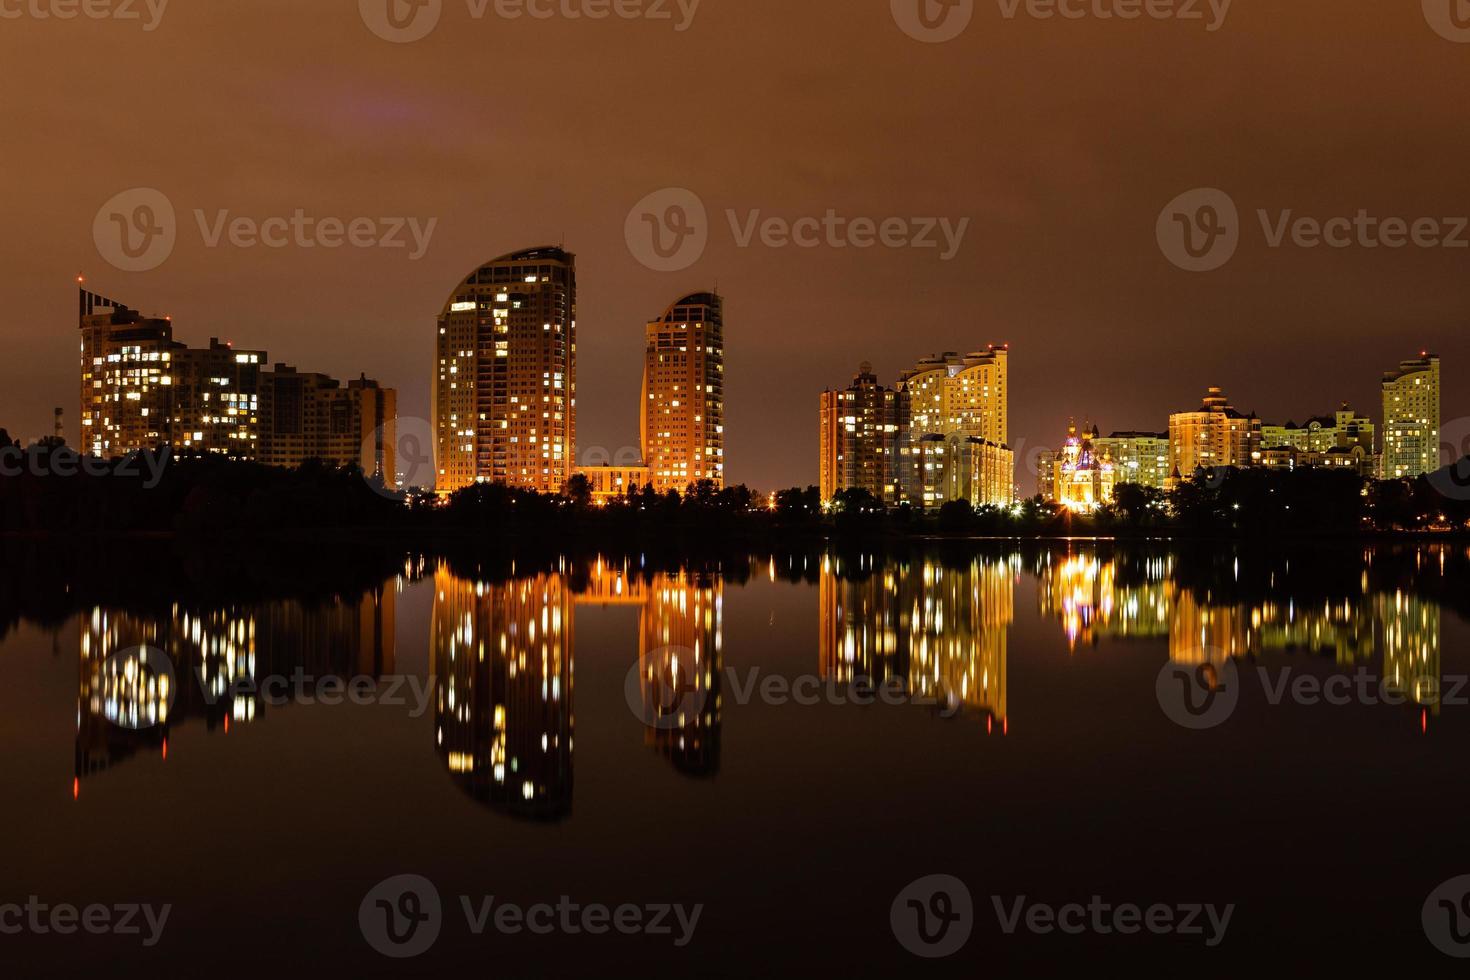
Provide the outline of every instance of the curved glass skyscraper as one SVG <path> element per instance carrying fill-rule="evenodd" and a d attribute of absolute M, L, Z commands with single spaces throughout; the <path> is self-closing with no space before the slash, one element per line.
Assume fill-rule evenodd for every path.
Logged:
<path fill-rule="evenodd" d="M 438 318 L 436 376 L 434 389 L 436 490 L 446 494 L 478 482 L 495 482 L 545 492 L 558 492 L 573 470 L 575 458 L 575 411 L 576 301 L 575 256 L 558 247 L 542 247 L 505 255 L 472 271 L 452 292 Z"/>

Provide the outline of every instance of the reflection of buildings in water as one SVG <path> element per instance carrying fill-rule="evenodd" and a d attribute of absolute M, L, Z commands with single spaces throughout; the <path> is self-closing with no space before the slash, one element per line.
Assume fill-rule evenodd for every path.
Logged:
<path fill-rule="evenodd" d="M 1154 558 L 1142 563 L 1144 584 L 1126 588 L 1119 586 L 1116 562 L 1102 561 L 1095 555 L 1048 555 L 1042 557 L 1037 567 L 1039 607 L 1042 615 L 1060 618 L 1072 649 L 1080 644 L 1095 645 L 1101 637 L 1146 637 L 1168 635 L 1169 607 L 1173 600 L 1173 558 Z"/>
<path fill-rule="evenodd" d="M 1382 625 L 1383 653 L 1383 675 L 1385 683 L 1405 693 L 1417 704 L 1429 706 L 1433 714 L 1438 715 L 1441 696 L 1448 692 L 1441 691 L 1441 610 L 1438 604 L 1396 592 L 1393 596 L 1379 595 L 1374 600 L 1379 621 Z"/>
<path fill-rule="evenodd" d="M 644 679 L 642 694 L 646 708 L 668 700 L 656 686 L 664 680 L 656 672 L 677 663 L 688 667 L 687 682 L 679 682 L 680 702 L 691 710 L 669 716 L 659 726 L 645 728 L 646 742 L 666 757 L 680 772 L 693 776 L 707 776 L 719 771 L 723 657 L 723 581 L 719 575 L 694 572 L 658 573 L 649 578 L 635 574 L 629 562 L 615 563 L 600 557 L 589 571 L 587 585 L 576 594 L 576 605 L 623 605 L 639 607 L 639 672 Z"/>
<path fill-rule="evenodd" d="M 1212 602 L 1173 584 L 1173 559 L 1152 559 L 1142 564 L 1144 584 L 1120 587 L 1117 563 L 1084 555 L 1059 558 L 1044 556 L 1038 565 L 1040 612 L 1058 618 L 1071 643 L 1095 643 L 1100 637 L 1139 638 L 1168 636 L 1172 661 L 1197 664 L 1266 653 L 1331 654 L 1339 666 L 1350 669 L 1368 665 L 1381 655 L 1381 676 L 1387 685 L 1405 692 L 1415 703 L 1439 706 L 1441 608 L 1434 602 L 1404 595 L 1370 594 L 1365 573 L 1362 598 L 1327 600 L 1305 606 L 1290 599 L 1231 604 Z"/>
<path fill-rule="evenodd" d="M 693 671 L 689 704 L 700 703 L 701 710 L 680 717 L 672 727 L 649 730 L 646 739 L 682 773 L 701 777 L 718 771 L 720 753 L 723 587 L 719 574 L 637 574 L 630 564 L 597 559 L 577 592 L 562 573 L 547 573 L 496 584 L 478 584 L 459 578 L 442 565 L 436 573 L 431 638 L 436 698 L 436 736 L 440 758 L 459 784 L 476 798 L 514 815 L 554 819 L 570 813 L 573 793 L 573 733 L 574 617 L 577 604 L 638 607 L 640 666 L 662 651 L 677 647 Z"/>
<path fill-rule="evenodd" d="M 573 636 L 572 594 L 561 574 L 542 574 L 502 584 L 478 584 L 459 579 L 442 567 L 436 575 L 431 633 L 435 680 L 435 734 L 438 753 L 458 784 L 478 800 L 516 816 L 555 820 L 570 812 L 572 797 L 573 714 L 572 710 Z"/>
<path fill-rule="evenodd" d="M 1013 619 L 1015 566 L 1011 562 L 976 559 L 958 570 L 931 563 L 897 563 L 871 570 L 865 577 L 844 579 L 841 559 L 824 559 L 819 587 L 821 668 L 822 677 L 845 683 L 880 685 L 891 680 L 904 682 L 911 695 L 986 713 L 1003 722 L 1007 719 L 1006 676 L 1008 629 Z"/>
<path fill-rule="evenodd" d="M 689 662 L 673 685 L 679 699 L 668 707 L 674 711 L 662 725 L 646 727 L 646 742 L 666 756 L 678 771 L 697 777 L 717 773 L 720 761 L 723 654 L 723 585 L 718 576 L 682 573 L 655 575 L 639 617 L 639 661 L 645 707 L 663 704 L 665 692 L 655 685 L 666 685 L 668 678 L 657 673 L 684 658 Z"/>
<path fill-rule="evenodd" d="M 1185 663 L 1271 652 L 1332 653 L 1338 664 L 1350 667 L 1370 660 L 1374 651 L 1375 615 L 1369 605 L 1326 601 L 1320 606 L 1299 606 L 1291 600 L 1232 605 L 1204 603 L 1187 590 L 1178 595 L 1170 628 L 1171 659 Z"/>
<path fill-rule="evenodd" d="M 265 676 L 291 677 L 299 672 L 315 677 L 381 676 L 393 670 L 395 593 L 387 587 L 351 600 L 316 606 L 293 600 L 191 611 L 176 604 L 165 613 L 152 614 L 99 607 L 81 619 L 79 629 L 79 684 L 75 771 L 77 779 L 106 769 L 145 749 L 167 752 L 167 738 L 173 726 L 193 718 L 203 719 L 208 730 L 253 721 L 264 707 L 259 686 Z M 171 706 L 155 712 L 153 725 L 137 696 L 138 686 L 118 685 L 114 679 L 144 645 L 165 657 L 173 699 Z"/>

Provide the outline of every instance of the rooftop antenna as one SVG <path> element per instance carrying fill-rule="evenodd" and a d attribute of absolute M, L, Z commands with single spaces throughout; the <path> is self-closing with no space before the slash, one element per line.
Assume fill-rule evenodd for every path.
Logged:
<path fill-rule="evenodd" d="M 63 408 L 58 407 L 54 409 L 54 435 L 58 441 L 64 441 Z"/>

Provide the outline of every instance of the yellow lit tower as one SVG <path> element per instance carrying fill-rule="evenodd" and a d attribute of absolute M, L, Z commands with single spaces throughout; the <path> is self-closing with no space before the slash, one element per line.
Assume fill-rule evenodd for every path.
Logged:
<path fill-rule="evenodd" d="M 964 355 L 952 352 L 926 358 L 900 376 L 899 387 L 910 409 L 907 438 L 901 450 L 904 466 L 904 498 L 925 509 L 937 507 L 950 500 L 965 499 L 976 505 L 1010 506 L 1014 498 L 1014 454 L 1008 443 L 1008 345 L 991 345 L 988 349 Z"/>
<path fill-rule="evenodd" d="M 575 457 L 575 419 L 576 301 L 575 256 L 558 247 L 543 247 L 505 255 L 471 272 L 452 292 L 438 318 L 434 398 L 437 492 L 447 494 L 472 484 L 494 482 L 545 492 L 558 492 L 571 473 Z"/>
<path fill-rule="evenodd" d="M 1387 479 L 1411 478 L 1435 471 L 1440 467 L 1440 358 L 1426 351 L 1420 359 L 1402 362 L 1397 370 L 1384 375 L 1382 384 L 1384 420 L 1383 477 Z"/>
<path fill-rule="evenodd" d="M 670 306 L 659 318 L 647 324 L 641 419 L 644 461 L 651 471 L 651 481 L 656 491 L 683 491 L 691 484 L 708 479 L 721 489 L 725 483 L 723 299 L 718 294 L 705 292 L 687 295 Z"/>

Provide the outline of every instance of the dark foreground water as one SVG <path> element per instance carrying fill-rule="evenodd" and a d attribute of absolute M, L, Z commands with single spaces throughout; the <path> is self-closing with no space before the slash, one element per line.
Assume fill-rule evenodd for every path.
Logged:
<path fill-rule="evenodd" d="M 279 589 L 276 598 L 200 598 L 197 567 L 177 588 L 127 589 L 127 556 L 111 565 L 118 588 L 63 584 L 61 600 L 25 586 L 44 558 L 12 558 L 0 659 L 0 778 L 8 805 L 0 847 L 0 959 L 8 975 L 234 976 L 307 973 L 498 976 L 827 974 L 1044 975 L 1060 964 L 1177 966 L 1199 973 L 1343 964 L 1445 969 L 1470 948 L 1469 837 L 1467 830 L 1470 554 L 1464 546 L 1271 550 L 1133 548 L 1081 541 L 1047 546 L 982 544 L 883 556 L 856 552 L 656 564 L 645 557 L 466 562 L 407 556 L 378 584 Z"/>

